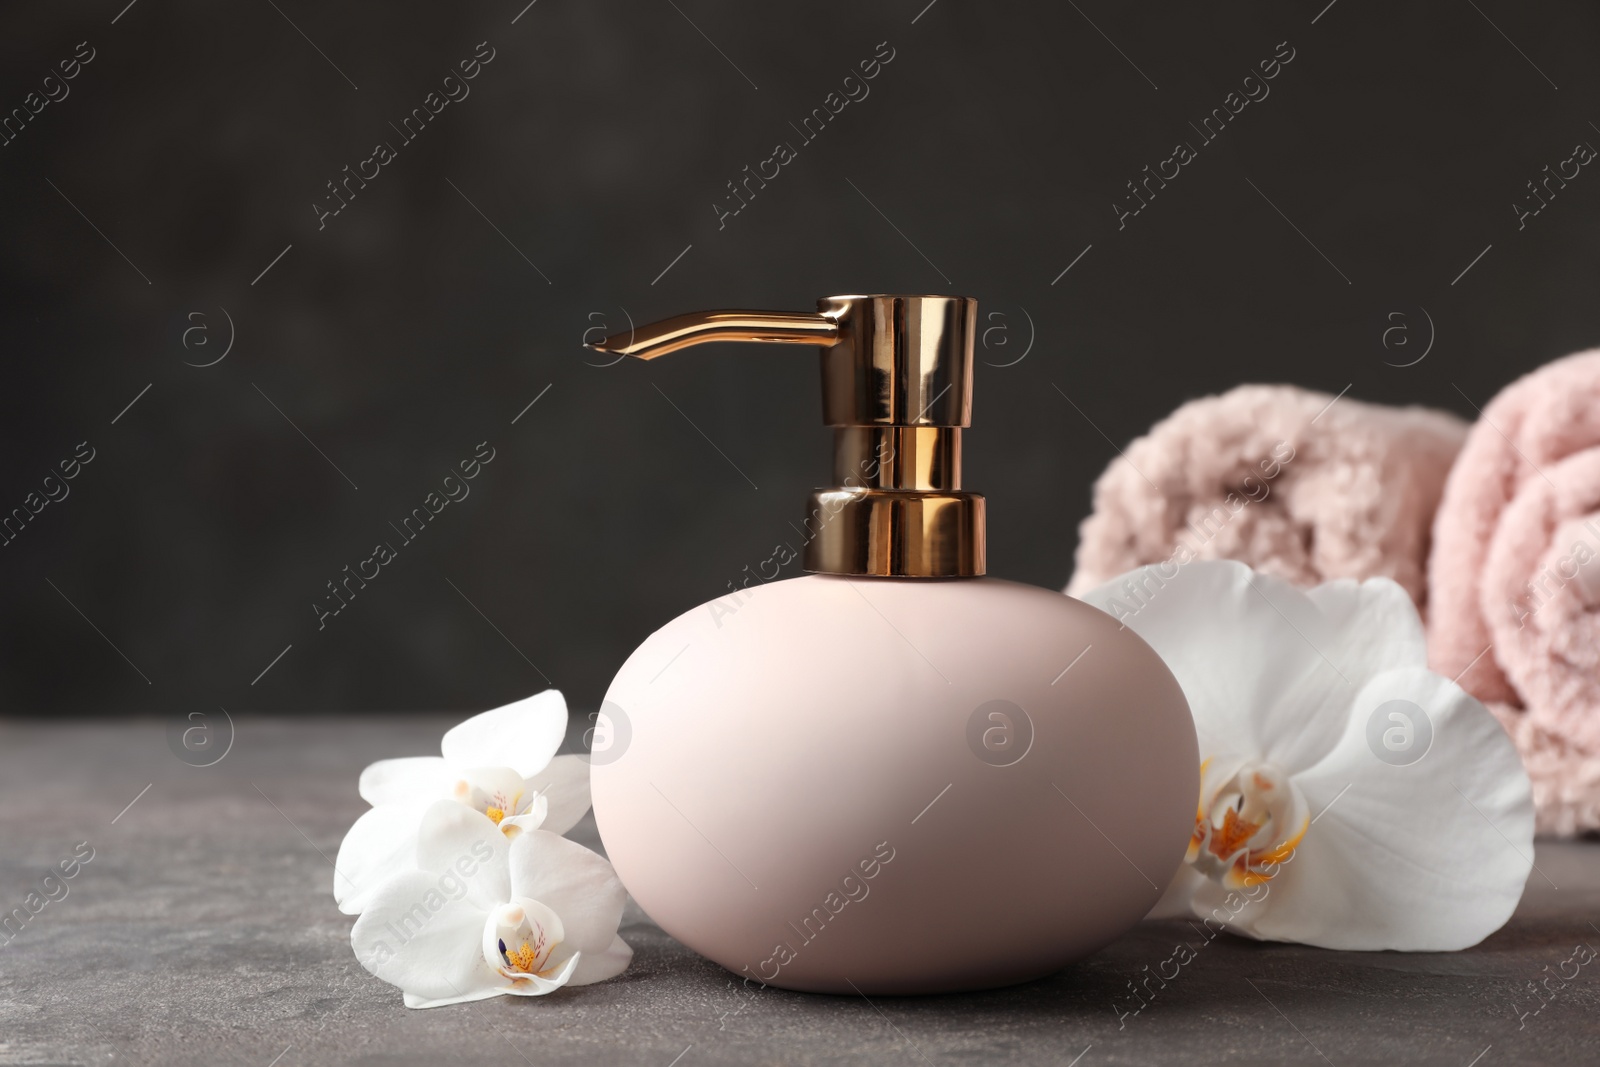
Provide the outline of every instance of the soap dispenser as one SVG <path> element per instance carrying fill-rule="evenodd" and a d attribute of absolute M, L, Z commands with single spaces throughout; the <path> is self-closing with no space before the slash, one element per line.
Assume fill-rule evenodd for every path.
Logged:
<path fill-rule="evenodd" d="M 706 342 L 759 342 L 820 347 L 823 421 L 833 429 L 833 476 L 755 569 L 730 559 L 728 588 L 652 633 L 618 671 L 597 717 L 591 761 L 592 803 L 605 850 L 634 901 L 670 935 L 754 985 L 849 995 L 936 993 L 1003 986 L 1044 976 L 1118 938 L 1150 911 L 1185 856 L 1200 790 L 1196 735 L 1183 691 L 1155 651 L 1111 616 L 1059 592 L 985 577 L 985 498 L 962 487 L 962 433 L 970 424 L 976 300 L 949 296 L 873 295 L 822 298 L 817 313 L 722 311 L 682 316 L 611 337 L 592 347 L 647 360 Z"/>

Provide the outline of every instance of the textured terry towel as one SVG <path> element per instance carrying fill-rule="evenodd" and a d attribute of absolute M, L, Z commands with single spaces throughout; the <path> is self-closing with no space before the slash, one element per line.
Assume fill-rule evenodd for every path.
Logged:
<path fill-rule="evenodd" d="M 1077 594 L 1141 565 L 1192 558 L 1235 559 L 1306 588 L 1337 578 L 1389 577 L 1405 588 L 1420 608 L 1426 599 L 1425 571 L 1431 524 L 1447 473 L 1467 433 L 1466 424 L 1450 414 L 1421 408 L 1391 408 L 1286 386 L 1244 385 L 1221 395 L 1188 402 L 1129 446 L 1123 458 L 1113 461 L 1094 486 L 1093 513 L 1081 525 L 1075 572 L 1066 592 Z"/>
<path fill-rule="evenodd" d="M 1532 778 L 1540 833 L 1568 834 L 1600 828 L 1600 349 L 1553 362 L 1511 384 L 1484 408 L 1452 472 L 1436 520 L 1430 574 L 1432 605 L 1429 636 L 1431 666 L 1491 705 L 1517 743 Z"/>

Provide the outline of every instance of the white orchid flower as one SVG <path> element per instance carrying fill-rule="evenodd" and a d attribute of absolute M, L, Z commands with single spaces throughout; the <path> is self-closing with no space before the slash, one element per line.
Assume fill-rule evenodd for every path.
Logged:
<path fill-rule="evenodd" d="M 433 1007 L 503 995 L 540 996 L 565 985 L 586 985 L 619 975 L 631 961 L 632 949 L 617 935 L 626 895 L 609 862 L 593 851 L 550 832 L 534 828 L 509 839 L 487 815 L 445 799 L 428 807 L 415 834 L 416 868 L 393 876 L 375 888 L 351 932 L 352 949 L 366 970 L 403 990 L 407 1007 Z"/>
<path fill-rule="evenodd" d="M 1423 627 L 1408 594 L 1388 579 L 1334 581 L 1305 592 L 1230 560 L 1144 567 L 1085 594 L 1084 600 L 1119 618 L 1152 646 L 1177 676 L 1194 714 L 1202 759 L 1202 785 L 1188 857 L 1151 916 L 1206 918 L 1247 936 L 1349 950 L 1453 951 L 1476 944 L 1511 917 L 1532 867 L 1533 812 L 1528 778 L 1509 738 L 1486 708 L 1449 680 L 1427 671 Z"/>
<path fill-rule="evenodd" d="M 579 755 L 555 756 L 567 727 L 567 709 L 560 691 L 548 690 L 511 704 L 481 713 L 453 727 L 442 737 L 441 756 L 389 759 L 370 764 L 359 777 L 359 795 L 373 806 L 356 821 L 343 840 L 335 865 L 334 895 L 342 913 L 360 914 L 379 884 L 392 876 L 415 869 L 416 836 L 422 815 L 436 799 L 449 799 L 485 815 L 508 838 L 537 828 L 560 835 L 573 827 L 590 808 L 589 767 Z"/>

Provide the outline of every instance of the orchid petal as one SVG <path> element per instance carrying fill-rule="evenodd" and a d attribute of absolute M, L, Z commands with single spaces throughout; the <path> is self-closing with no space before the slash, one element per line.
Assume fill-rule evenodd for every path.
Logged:
<path fill-rule="evenodd" d="M 583 755 L 556 755 L 544 770 L 526 779 L 527 788 L 547 799 L 549 807 L 541 828 L 556 834 L 564 834 L 580 821 L 591 806 L 589 763 Z"/>
<path fill-rule="evenodd" d="M 583 952 L 581 961 L 566 983 L 575 986 L 585 985 L 607 980 L 624 972 L 633 958 L 633 949 L 618 935 L 604 952 Z"/>
<path fill-rule="evenodd" d="M 375 976 L 405 990 L 407 1006 L 424 1007 L 481 999 L 503 991 L 504 980 L 485 963 L 479 939 L 488 912 L 464 897 L 451 899 L 438 874 L 414 871 L 390 878 L 374 892 L 370 903 L 355 923 L 351 936 L 351 945 L 360 963 Z"/>
<path fill-rule="evenodd" d="M 1270 885 L 1271 894 L 1237 921 L 1237 928 L 1258 938 L 1299 942 L 1339 949 L 1456 950 L 1474 945 L 1504 924 L 1517 905 L 1532 867 L 1534 819 L 1529 781 L 1510 738 L 1483 706 L 1450 681 L 1421 669 L 1380 673 L 1362 689 L 1340 744 L 1324 760 L 1294 777 L 1317 815 L 1303 842 Z M 1369 745 L 1368 714 L 1391 701 L 1405 701 L 1422 711 L 1431 726 L 1431 746 L 1418 761 L 1397 767 L 1378 758 Z"/>
<path fill-rule="evenodd" d="M 541 996 L 550 993 L 563 986 L 572 984 L 571 979 L 581 965 L 582 953 L 572 952 L 564 957 L 558 952 L 550 970 L 546 971 L 544 975 L 529 975 L 519 979 L 504 991 L 509 995 L 528 996 Z"/>
<path fill-rule="evenodd" d="M 499 828 L 508 839 L 528 831 L 543 828 L 548 812 L 548 801 L 543 796 L 537 796 L 522 815 L 504 817 L 499 824 Z"/>
<path fill-rule="evenodd" d="M 453 800 L 440 800 L 429 805 L 422 815 L 416 838 L 416 866 L 425 872 L 441 872 L 465 882 L 467 899 L 486 912 L 511 898 L 511 886 L 508 868 L 509 847 L 506 838 L 487 816 Z"/>
<path fill-rule="evenodd" d="M 407 1008 L 420 1009 L 444 1006 L 487 999 L 498 995 L 509 994 L 511 990 L 504 988 L 486 988 L 475 990 L 467 994 L 437 999 L 431 999 L 408 992 L 403 992 L 403 1002 Z"/>
<path fill-rule="evenodd" d="M 416 869 L 416 844 L 418 827 L 429 804 L 424 801 L 419 803 L 393 803 L 371 808 L 360 816 L 343 838 L 334 867 L 334 897 L 342 913 L 359 914 L 367 907 L 374 892 L 389 878 Z"/>
<path fill-rule="evenodd" d="M 1333 647 L 1328 618 L 1306 594 L 1283 581 L 1233 561 L 1193 561 L 1177 569 L 1172 565 L 1148 565 L 1088 592 L 1081 599 L 1117 617 L 1155 649 L 1179 682 L 1193 711 L 1202 754 L 1238 750 L 1244 738 L 1256 744 L 1254 755 L 1292 767 L 1306 767 L 1334 747 L 1343 726 L 1343 711 L 1354 691 L 1338 666 L 1319 650 Z"/>
<path fill-rule="evenodd" d="M 621 920 L 626 893 L 609 862 L 595 852 L 543 829 L 523 833 L 510 843 L 510 866 L 512 895 L 540 901 L 559 914 L 565 929 L 565 943 L 580 952 L 604 952 L 610 949 Z"/>
<path fill-rule="evenodd" d="M 1195 915 L 1194 901 L 1206 886 L 1213 884 L 1188 863 L 1183 863 L 1178 868 L 1162 896 L 1144 918 L 1151 920 L 1186 919 Z"/>
<path fill-rule="evenodd" d="M 407 757 L 377 761 L 363 770 L 359 779 L 358 790 L 363 799 L 373 806 L 390 803 L 413 801 L 422 797 L 445 795 L 451 778 L 446 762 L 442 757 Z"/>
<path fill-rule="evenodd" d="M 1359 581 L 1342 578 L 1305 591 L 1305 595 L 1319 609 L 1325 621 L 1326 644 L 1321 649 L 1337 664 L 1358 664 L 1365 677 L 1383 671 L 1417 666 L 1426 663 L 1427 652 L 1425 630 L 1412 598 L 1398 583 L 1384 577 Z"/>
<path fill-rule="evenodd" d="M 444 759 L 456 768 L 508 766 L 525 778 L 536 774 L 548 765 L 565 736 L 567 721 L 567 708 L 562 694 L 556 690 L 547 690 L 516 702 L 478 714 L 450 729 L 443 737 L 441 748 Z"/>

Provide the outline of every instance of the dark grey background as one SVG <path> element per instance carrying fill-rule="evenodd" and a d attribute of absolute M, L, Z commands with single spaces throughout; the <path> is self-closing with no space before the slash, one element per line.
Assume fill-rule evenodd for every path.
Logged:
<path fill-rule="evenodd" d="M 427 4 L 114 1 L 7 8 L 0 20 L 0 114 L 9 113 L 85 40 L 96 58 L 1 151 L 0 513 L 18 505 L 85 439 L 97 458 L 0 553 L 4 624 L 0 703 L 8 712 L 480 708 L 553 684 L 590 707 L 636 642 L 771 554 L 828 468 L 814 359 L 800 351 L 721 346 L 645 366 L 586 363 L 583 332 L 711 306 L 806 308 L 829 292 L 959 292 L 980 299 L 987 339 L 980 371 L 966 480 L 990 498 L 991 573 L 1054 587 L 1065 582 L 1091 482 L 1121 445 L 1186 399 L 1249 381 L 1286 381 L 1371 400 L 1433 404 L 1469 415 L 1514 376 L 1600 338 L 1600 177 L 1587 168 L 1521 231 L 1511 204 L 1581 140 L 1600 145 L 1599 11 L 1587 4 L 1164 3 L 735 3 L 711 0 Z M 312 604 L 484 439 L 497 458 L 351 605 L 320 630 Z M 1154 165 L 1284 40 L 1296 58 L 1145 210 L 1120 229 L 1112 205 L 1146 164 Z M 346 164 L 353 166 L 484 40 L 495 60 L 322 231 L 312 206 Z M 744 211 L 719 230 L 713 203 L 885 40 L 895 59 Z"/>

